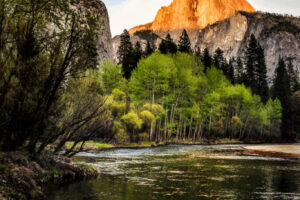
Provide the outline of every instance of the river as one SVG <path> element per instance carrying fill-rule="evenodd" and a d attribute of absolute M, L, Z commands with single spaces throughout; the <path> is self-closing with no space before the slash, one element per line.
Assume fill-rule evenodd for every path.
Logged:
<path fill-rule="evenodd" d="M 84 180 L 69 184 L 53 185 L 46 188 L 45 192 L 48 200 L 160 200 L 174 200 L 225 199 L 247 200 L 254 199 L 300 199 L 300 158 L 275 158 L 244 154 L 240 145 L 218 145 L 208 146 L 204 145 L 188 146 L 178 146 L 174 145 L 154 148 L 136 149 L 117 149 L 102 151 L 94 151 L 87 153 L 77 154 L 76 159 L 80 162 L 95 165 L 100 169 L 101 175 L 96 179 Z"/>

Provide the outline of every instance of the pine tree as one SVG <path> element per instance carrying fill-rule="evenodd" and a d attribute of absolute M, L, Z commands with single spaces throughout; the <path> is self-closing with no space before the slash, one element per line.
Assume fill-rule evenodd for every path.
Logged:
<path fill-rule="evenodd" d="M 260 44 L 258 42 L 257 47 L 257 65 L 255 66 L 256 80 L 257 89 L 256 94 L 258 94 L 260 96 L 263 103 L 267 103 L 267 102 L 269 98 L 269 89 L 267 81 L 267 69 L 265 61 L 264 51 Z"/>
<path fill-rule="evenodd" d="M 169 53 L 173 53 L 172 54 L 177 52 L 178 48 L 177 50 L 177 46 L 174 42 L 170 35 L 171 34 L 167 34 L 166 39 L 165 38 L 167 47 Z"/>
<path fill-rule="evenodd" d="M 205 73 L 206 71 L 210 66 L 211 68 L 212 62 L 212 58 L 209 52 L 208 48 L 205 48 L 203 54 L 203 58 L 202 60 L 205 68 L 204 71 Z"/>
<path fill-rule="evenodd" d="M 246 59 L 246 69 L 245 84 L 251 88 L 253 93 L 259 95 L 264 103 L 266 103 L 269 97 L 269 90 L 267 80 L 267 72 L 265 60 L 264 51 L 263 49 L 258 42 L 253 34 L 252 34 L 247 48 L 245 61 Z"/>
<path fill-rule="evenodd" d="M 229 61 L 227 68 L 228 72 L 227 70 L 227 77 L 233 85 L 235 82 L 235 77 L 233 64 L 233 60 L 232 57 Z"/>
<path fill-rule="evenodd" d="M 132 44 L 130 40 L 130 36 L 127 30 L 125 29 L 121 35 L 120 38 L 121 42 L 118 50 L 118 54 L 119 64 L 123 64 L 122 65 L 123 76 L 127 79 L 129 79 L 131 75 L 131 73 L 134 68 L 134 62 L 133 49 Z"/>
<path fill-rule="evenodd" d="M 149 56 L 150 55 L 154 52 L 154 48 L 153 47 L 148 40 L 147 43 L 144 55 L 145 55 L 145 57 Z"/>
<path fill-rule="evenodd" d="M 293 93 L 300 90 L 300 85 L 299 80 L 298 73 L 295 72 L 293 64 L 291 59 L 289 59 L 288 64 L 287 71 L 288 69 L 289 81 L 290 85 L 291 89 L 290 89 L 292 93 Z"/>
<path fill-rule="evenodd" d="M 167 54 L 168 52 L 168 50 L 166 42 L 163 38 L 159 46 L 159 51 L 163 54 Z"/>
<path fill-rule="evenodd" d="M 273 99 L 277 98 L 280 100 L 282 107 L 282 123 L 281 127 L 282 137 L 286 139 L 291 139 L 290 131 L 289 133 L 291 118 L 290 120 L 291 109 L 290 105 L 291 101 L 291 94 L 289 82 L 289 79 L 284 60 L 280 57 L 278 64 L 278 66 L 275 71 L 275 76 L 273 82 Z"/>
<path fill-rule="evenodd" d="M 222 69 L 222 67 L 225 68 L 225 60 L 223 54 L 223 52 L 219 47 L 215 52 L 213 60 L 214 64 L 217 69 Z"/>
<path fill-rule="evenodd" d="M 200 48 L 198 46 L 195 52 L 195 56 L 201 59 L 202 61 L 202 53 Z"/>
<path fill-rule="evenodd" d="M 257 41 L 254 35 L 251 35 L 249 43 L 247 48 L 246 55 L 246 74 L 245 79 L 246 77 L 245 84 L 251 88 L 253 92 L 256 91 L 256 87 L 255 72 L 255 65 L 257 58 L 256 54 L 257 48 Z"/>
<path fill-rule="evenodd" d="M 191 53 L 192 51 L 191 47 L 191 43 L 188 35 L 185 29 L 184 29 L 180 38 L 178 47 L 179 51 L 187 53 Z"/>
<path fill-rule="evenodd" d="M 172 53 L 172 54 L 177 52 L 177 46 L 174 42 L 170 35 L 171 34 L 167 34 L 166 38 L 162 40 L 159 46 L 159 51 L 163 54 Z"/>
<path fill-rule="evenodd" d="M 236 70 L 235 68 L 236 73 L 235 71 L 236 77 L 235 75 L 236 83 L 239 84 L 243 84 L 245 80 L 244 66 L 243 65 L 242 61 L 240 57 L 238 57 L 237 59 L 236 68 L 235 66 Z"/>
<path fill-rule="evenodd" d="M 139 41 L 137 41 L 134 48 L 133 53 L 135 61 L 135 68 L 137 64 L 140 59 L 142 58 L 143 52 L 141 45 Z"/>

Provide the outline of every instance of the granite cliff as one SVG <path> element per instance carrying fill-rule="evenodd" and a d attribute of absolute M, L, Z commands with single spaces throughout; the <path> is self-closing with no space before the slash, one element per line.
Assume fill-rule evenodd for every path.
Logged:
<path fill-rule="evenodd" d="M 145 30 L 162 31 L 176 30 L 187 29 L 200 29 L 206 27 L 206 26 L 230 17 L 234 15 L 238 11 L 255 12 L 255 9 L 245 0 L 175 0 L 167 7 L 162 7 L 158 12 L 153 22 L 145 25 L 138 26 L 133 28 L 129 31 L 131 34 L 137 31 Z"/>
<path fill-rule="evenodd" d="M 99 62 L 101 62 L 106 59 L 112 59 L 113 57 L 112 39 L 109 21 L 109 17 L 107 9 L 104 3 L 100 0 L 91 0 L 89 1 L 85 1 L 84 5 L 83 6 L 91 13 L 97 18 L 98 25 L 98 29 L 96 38 L 97 42 L 97 46 L 98 58 Z"/>

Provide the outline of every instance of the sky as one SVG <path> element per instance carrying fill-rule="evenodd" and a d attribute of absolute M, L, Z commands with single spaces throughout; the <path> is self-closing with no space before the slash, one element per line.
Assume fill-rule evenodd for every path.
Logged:
<path fill-rule="evenodd" d="M 173 0 L 102 0 L 106 5 L 108 9 L 110 20 L 111 31 L 113 36 L 121 34 L 124 29 L 129 29 L 137 25 L 148 23 L 153 21 L 157 12 L 161 6 L 166 6 L 170 4 Z M 295 16 L 300 16 L 300 0 L 248 0 L 249 3 L 257 10 L 268 12 L 272 12 L 286 14 L 291 14 Z"/>

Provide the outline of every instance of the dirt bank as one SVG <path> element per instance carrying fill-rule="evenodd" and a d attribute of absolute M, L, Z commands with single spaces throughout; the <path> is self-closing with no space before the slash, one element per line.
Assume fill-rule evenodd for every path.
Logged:
<path fill-rule="evenodd" d="M 243 147 L 246 151 L 246 153 L 253 154 L 257 154 L 265 156 L 285 157 L 300 157 L 300 144 L 271 144 L 269 145 L 248 145 Z"/>
<path fill-rule="evenodd" d="M 9 153 L 0 153 L 0 199 L 20 199 L 24 200 L 31 199 L 45 199 L 41 189 L 44 185 L 55 182 L 68 182 L 87 177 L 99 176 L 99 171 L 95 168 L 88 166 L 73 163 L 71 159 L 65 157 L 49 154 L 28 155 L 22 152 L 13 152 Z"/>

